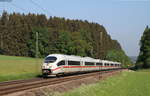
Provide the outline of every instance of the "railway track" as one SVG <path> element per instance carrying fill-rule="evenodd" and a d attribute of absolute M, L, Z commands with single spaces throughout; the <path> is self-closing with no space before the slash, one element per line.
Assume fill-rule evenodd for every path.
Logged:
<path fill-rule="evenodd" d="M 0 82 L 0 86 L 3 86 L 11 84 L 15 84 L 27 82 L 29 81 L 29 82 L 33 81 L 42 80 L 44 78 L 32 78 L 34 79 L 21 80 L 14 80 L 10 81 Z"/>
<path fill-rule="evenodd" d="M 109 71 L 95 72 L 86 74 L 82 74 L 69 76 L 58 78 L 48 78 L 50 79 L 37 78 L 26 80 L 19 80 L 7 82 L 4 82 L 0 83 L 0 96 L 1 96 L 17 92 L 25 90 L 27 90 L 31 89 L 45 86 L 50 85 L 56 84 L 60 83 L 74 80 L 79 79 L 85 78 L 91 76 L 98 75 L 102 74 L 100 75 L 107 73 L 112 73 L 117 71 L 119 70 L 111 70 L 113 71 Z"/>

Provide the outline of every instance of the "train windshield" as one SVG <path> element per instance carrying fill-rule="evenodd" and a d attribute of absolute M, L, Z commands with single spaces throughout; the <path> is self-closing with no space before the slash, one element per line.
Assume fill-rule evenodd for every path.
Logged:
<path fill-rule="evenodd" d="M 44 62 L 47 63 L 52 63 L 56 61 L 58 59 L 56 57 L 50 56 L 51 57 L 47 57 Z"/>

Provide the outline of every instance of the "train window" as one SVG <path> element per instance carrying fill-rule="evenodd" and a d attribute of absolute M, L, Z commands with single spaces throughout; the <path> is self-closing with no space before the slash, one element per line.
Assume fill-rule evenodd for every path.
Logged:
<path fill-rule="evenodd" d="M 96 65 L 98 65 L 102 66 L 102 63 L 96 63 Z"/>
<path fill-rule="evenodd" d="M 112 67 L 114 64 L 111 64 Z"/>
<path fill-rule="evenodd" d="M 106 62 L 104 65 L 107 66 Z"/>
<path fill-rule="evenodd" d="M 80 61 L 68 61 L 68 65 L 80 65 Z"/>
<path fill-rule="evenodd" d="M 56 65 L 60 66 L 65 65 L 65 61 L 63 61 L 65 60 L 61 61 Z"/>
<path fill-rule="evenodd" d="M 51 57 L 47 57 L 44 62 L 47 63 L 52 63 L 56 61 L 58 59 L 56 57 L 50 56 Z"/>
<path fill-rule="evenodd" d="M 85 65 L 94 65 L 94 62 L 85 62 Z"/>
<path fill-rule="evenodd" d="M 109 63 L 107 63 L 106 66 L 109 66 Z"/>

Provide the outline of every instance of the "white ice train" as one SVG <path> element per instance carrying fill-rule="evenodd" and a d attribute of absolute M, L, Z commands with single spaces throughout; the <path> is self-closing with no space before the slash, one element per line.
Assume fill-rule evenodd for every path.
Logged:
<path fill-rule="evenodd" d="M 96 71 L 101 70 L 112 69 L 116 69 L 121 68 L 121 63 L 117 62 L 107 61 L 105 60 L 95 59 L 88 57 L 83 57 L 70 55 L 56 54 L 51 54 L 46 57 L 42 66 L 42 72 L 43 76 L 54 75 L 58 76 L 57 75 L 70 73 L 83 72 Z"/>

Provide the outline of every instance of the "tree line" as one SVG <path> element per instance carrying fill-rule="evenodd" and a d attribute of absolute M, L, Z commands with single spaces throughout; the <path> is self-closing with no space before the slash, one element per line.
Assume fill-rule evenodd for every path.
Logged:
<path fill-rule="evenodd" d="M 136 69 L 150 68 L 150 28 L 147 26 L 144 31 L 140 41 L 140 51 L 136 64 Z"/>
<path fill-rule="evenodd" d="M 24 14 L 14 13 L 8 14 L 7 12 L 3 12 L 3 13 L 0 17 L 0 54 L 6 55 L 19 56 L 24 56 L 35 57 L 36 55 L 36 42 L 36 32 L 38 32 L 39 36 L 38 43 L 39 41 L 39 49 L 38 56 L 40 57 L 44 57 L 49 54 L 56 53 L 68 54 L 72 55 L 87 56 L 95 58 L 107 59 L 106 58 L 107 55 L 110 50 L 114 50 L 123 51 L 120 45 L 117 40 L 113 40 L 107 32 L 103 25 L 93 22 L 89 22 L 85 20 L 73 20 L 57 17 L 51 17 L 47 18 L 44 14 Z"/>

